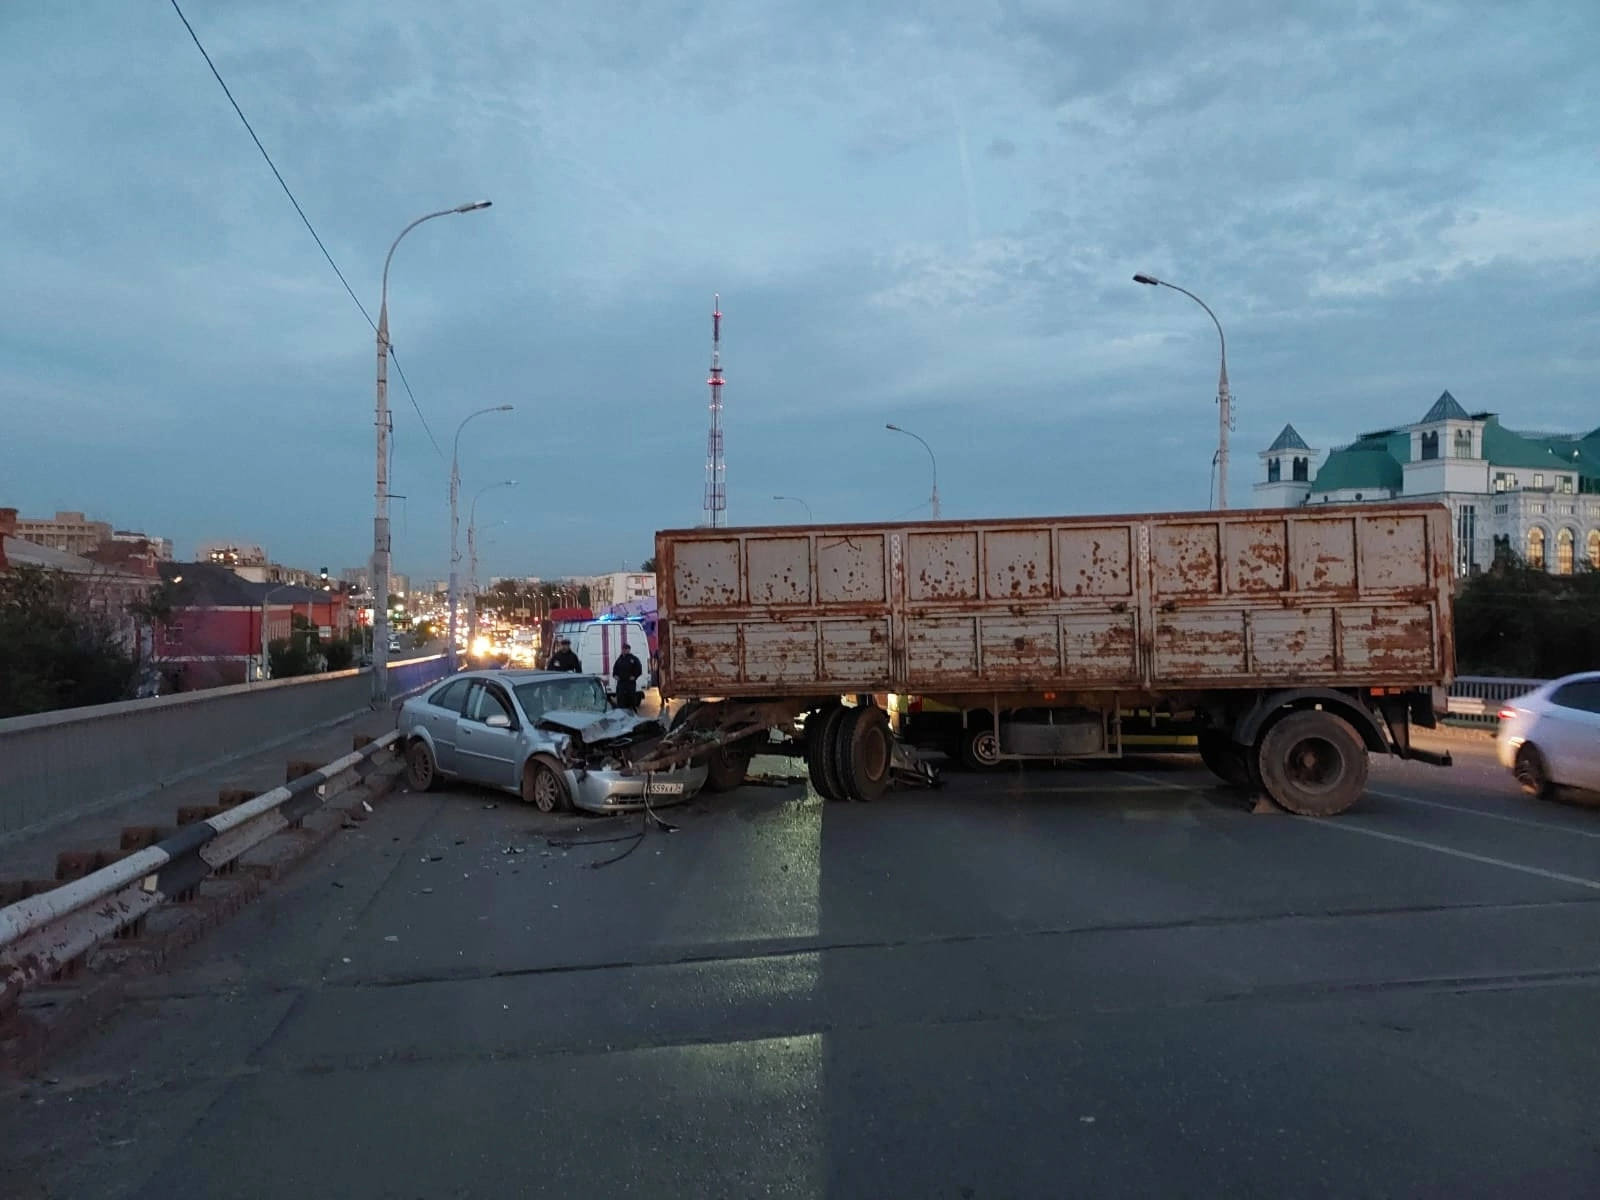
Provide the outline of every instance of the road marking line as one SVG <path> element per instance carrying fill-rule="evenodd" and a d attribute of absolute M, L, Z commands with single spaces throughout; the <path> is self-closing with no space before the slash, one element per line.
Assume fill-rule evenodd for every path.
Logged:
<path fill-rule="evenodd" d="M 1495 866 L 1554 881 L 1572 884 L 1600 892 L 1600 880 L 1580 877 L 1439 845 L 1354 824 L 1346 817 L 1323 818 L 1305 817 L 1299 820 L 1322 828 L 1360 834 L 1481 864 Z"/>
<path fill-rule="evenodd" d="M 1445 810 L 1570 835 L 1600 840 L 1600 831 L 1589 830 L 1456 806 L 1376 789 L 1368 788 L 1369 793 L 1384 798 L 1427 807 Z"/>

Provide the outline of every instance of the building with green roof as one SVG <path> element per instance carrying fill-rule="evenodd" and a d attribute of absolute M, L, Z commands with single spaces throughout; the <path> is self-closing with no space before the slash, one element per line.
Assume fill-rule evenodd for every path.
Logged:
<path fill-rule="evenodd" d="M 1434 499 L 1450 506 L 1455 515 L 1457 568 L 1467 575 L 1491 563 L 1498 546 L 1515 550 L 1529 561 L 1561 574 L 1600 565 L 1600 427 L 1585 434 L 1530 433 L 1507 429 L 1494 412 L 1471 413 L 1446 389 L 1415 424 L 1371 432 L 1333 450 L 1312 470 L 1317 454 L 1290 424 L 1260 456 L 1265 477 L 1255 485 L 1255 503 L 1261 507 L 1291 507 L 1308 504 L 1367 502 L 1399 498 Z"/>

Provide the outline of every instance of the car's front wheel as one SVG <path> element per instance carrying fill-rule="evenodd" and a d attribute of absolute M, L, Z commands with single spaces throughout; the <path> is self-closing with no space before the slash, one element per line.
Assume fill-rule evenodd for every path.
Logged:
<path fill-rule="evenodd" d="M 438 782 L 438 773 L 433 753 L 427 743 L 419 739 L 413 742 L 408 748 L 406 754 L 406 776 L 408 785 L 414 792 L 429 792 Z"/>
<path fill-rule="evenodd" d="M 522 789 L 522 798 L 544 814 L 564 811 L 571 807 L 565 783 L 551 766 L 543 762 L 531 761 L 524 767 Z"/>

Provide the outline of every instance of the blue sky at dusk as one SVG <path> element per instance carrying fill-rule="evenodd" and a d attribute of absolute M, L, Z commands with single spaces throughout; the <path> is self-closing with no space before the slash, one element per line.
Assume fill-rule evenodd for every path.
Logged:
<path fill-rule="evenodd" d="M 449 443 L 462 417 L 489 404 L 516 408 L 472 423 L 462 438 L 463 494 L 515 477 L 479 504 L 484 575 L 590 573 L 637 565 L 657 529 L 697 523 L 703 494 L 711 293 L 722 293 L 729 515 L 735 525 L 800 519 L 776 494 L 804 497 L 820 521 L 912 518 L 928 495 L 928 457 L 884 422 L 915 429 L 936 451 L 945 517 L 1205 507 L 1215 431 L 1216 332 L 1185 297 L 1132 284 L 1135 271 L 1167 277 L 1204 297 L 1225 325 L 1237 408 L 1233 502 L 1259 477 L 1256 454 L 1288 420 L 1321 449 L 1422 414 L 1442 389 L 1518 428 L 1578 431 L 1600 425 L 1600 90 L 1595 87 L 1600 5 L 1574 0 L 1522 4 L 964 0 L 960 3 L 473 3 L 187 0 L 183 9 L 349 282 L 375 317 L 384 250 L 414 216 L 485 197 L 493 209 L 424 225 L 398 251 L 389 286 L 393 340 L 442 456 L 395 380 L 395 568 L 421 578 L 446 571 Z M 33 516 L 70 508 L 175 539 L 181 556 L 213 538 L 260 543 L 280 562 L 339 570 L 370 553 L 374 454 L 372 333 L 273 178 L 167 0 L 6 0 L 0 16 L 0 501 Z"/>

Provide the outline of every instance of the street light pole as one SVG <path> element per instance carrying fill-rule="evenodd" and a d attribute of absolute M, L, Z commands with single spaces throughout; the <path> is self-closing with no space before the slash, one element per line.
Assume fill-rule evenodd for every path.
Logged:
<path fill-rule="evenodd" d="M 387 282 L 393 255 L 400 242 L 410 231 L 426 221 L 447 215 L 462 214 L 490 207 L 491 201 L 481 201 L 427 214 L 408 224 L 394 240 L 386 256 L 382 280 L 380 311 L 377 327 L 376 404 L 376 485 L 372 575 L 374 591 L 373 699 L 380 702 L 387 699 L 388 584 L 390 561 L 390 538 L 388 508 L 388 467 L 389 417 L 387 399 L 387 361 L 390 350 L 387 309 Z"/>
<path fill-rule="evenodd" d="M 931 498 L 931 506 L 932 518 L 936 520 L 940 519 L 940 504 L 937 480 L 937 463 L 935 455 L 927 441 L 920 436 L 893 423 L 887 423 L 885 428 L 889 430 L 902 433 L 915 439 L 921 443 L 929 455 L 933 473 L 933 482 Z"/>
<path fill-rule="evenodd" d="M 476 635 L 478 611 L 476 574 L 477 570 L 476 539 L 476 503 L 486 492 L 501 487 L 515 487 L 517 480 L 506 480 L 488 485 L 480 490 L 474 497 L 469 512 L 468 545 L 469 571 L 469 594 L 471 598 L 468 635 L 469 653 L 471 642 Z"/>
<path fill-rule="evenodd" d="M 776 495 L 772 498 L 776 501 L 784 501 L 798 503 L 807 511 L 808 522 L 814 522 L 814 518 L 810 506 L 803 498 L 779 495 Z"/>
<path fill-rule="evenodd" d="M 448 670 L 453 674 L 457 667 L 456 642 L 458 607 L 458 566 L 460 558 L 458 547 L 459 441 L 466 424 L 475 418 L 488 413 L 512 411 L 513 405 L 506 404 L 482 409 L 469 415 L 457 427 L 451 460 L 450 505 L 451 539 L 448 590 L 448 618 L 447 651 Z"/>
<path fill-rule="evenodd" d="M 1221 352 L 1217 402 L 1219 406 L 1219 439 L 1214 461 L 1217 475 L 1216 504 L 1219 509 L 1227 509 L 1227 478 L 1229 459 L 1229 438 L 1231 426 L 1231 400 L 1227 375 L 1225 334 L 1214 312 L 1197 296 L 1182 287 L 1149 275 L 1137 274 L 1133 276 L 1134 282 L 1145 285 L 1164 287 L 1180 292 L 1199 304 L 1212 320 L 1218 332 Z"/>

